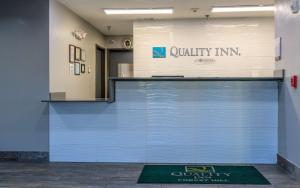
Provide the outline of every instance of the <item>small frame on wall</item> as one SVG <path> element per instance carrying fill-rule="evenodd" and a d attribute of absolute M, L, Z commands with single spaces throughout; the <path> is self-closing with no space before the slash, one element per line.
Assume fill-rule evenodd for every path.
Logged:
<path fill-rule="evenodd" d="M 81 59 L 81 48 L 77 47 L 76 46 L 75 53 L 75 59 L 76 61 L 80 61 Z"/>
<path fill-rule="evenodd" d="M 81 67 L 79 62 L 75 62 L 74 65 L 74 74 L 76 75 L 80 75 L 81 71 Z"/>
<path fill-rule="evenodd" d="M 81 50 L 81 61 L 85 62 L 86 60 L 86 51 L 82 49 Z"/>
<path fill-rule="evenodd" d="M 86 64 L 81 64 L 81 73 L 85 73 L 86 72 L 85 65 Z"/>
<path fill-rule="evenodd" d="M 69 45 L 69 61 L 70 63 L 74 63 L 75 61 L 75 51 L 76 47 L 73 45 Z"/>

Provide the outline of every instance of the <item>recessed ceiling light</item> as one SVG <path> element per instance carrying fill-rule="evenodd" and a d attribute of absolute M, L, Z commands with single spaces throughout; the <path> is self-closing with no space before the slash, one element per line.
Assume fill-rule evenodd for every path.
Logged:
<path fill-rule="evenodd" d="M 128 14 L 173 14 L 173 9 L 171 8 L 164 8 L 162 9 L 104 9 L 105 14 L 109 15 L 113 15 Z"/>
<path fill-rule="evenodd" d="M 231 7 L 227 6 L 229 7 L 214 7 L 212 10 L 213 13 L 217 13 L 232 12 L 257 12 L 274 11 L 275 9 L 275 7 L 273 6 L 229 6 Z"/>

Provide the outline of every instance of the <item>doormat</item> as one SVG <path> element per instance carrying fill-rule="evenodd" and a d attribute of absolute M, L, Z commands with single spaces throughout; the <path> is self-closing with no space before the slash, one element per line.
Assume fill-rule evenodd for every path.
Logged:
<path fill-rule="evenodd" d="M 251 166 L 214 166 L 206 165 L 208 166 L 188 165 L 189 166 L 181 165 L 145 165 L 141 174 L 138 181 L 139 184 L 145 184 L 149 183 L 154 184 L 233 184 L 266 185 L 270 185 L 270 183 L 255 167 Z"/>

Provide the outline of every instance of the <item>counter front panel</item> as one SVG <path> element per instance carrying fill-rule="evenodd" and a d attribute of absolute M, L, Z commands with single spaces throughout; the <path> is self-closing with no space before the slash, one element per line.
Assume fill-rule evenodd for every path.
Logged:
<path fill-rule="evenodd" d="M 278 81 L 153 81 L 149 80 L 123 81 L 115 80 L 115 99 L 113 103 L 50 103 L 50 160 L 54 162 L 129 162 L 152 163 L 257 163 L 272 164 L 276 163 L 277 146 L 278 86 Z"/>

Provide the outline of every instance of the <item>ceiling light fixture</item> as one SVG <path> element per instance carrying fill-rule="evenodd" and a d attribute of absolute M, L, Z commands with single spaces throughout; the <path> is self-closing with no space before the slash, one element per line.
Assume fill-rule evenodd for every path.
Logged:
<path fill-rule="evenodd" d="M 104 9 L 105 14 L 109 15 L 113 15 L 136 14 L 173 14 L 173 9 L 171 8 L 162 8 L 160 9 Z"/>
<path fill-rule="evenodd" d="M 218 13 L 235 12 L 259 12 L 274 11 L 275 9 L 275 7 L 273 6 L 229 6 L 231 7 L 227 6 L 229 7 L 213 7 L 212 12 L 214 13 Z"/>

